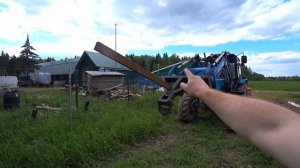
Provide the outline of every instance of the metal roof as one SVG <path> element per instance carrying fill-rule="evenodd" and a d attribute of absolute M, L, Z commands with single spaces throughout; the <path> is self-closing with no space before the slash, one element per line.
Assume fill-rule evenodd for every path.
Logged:
<path fill-rule="evenodd" d="M 128 70 L 128 68 L 107 57 L 102 54 L 97 52 L 85 51 L 84 50 L 83 56 L 85 52 L 91 59 L 95 64 L 95 65 L 99 67 L 99 68 L 104 67 L 115 69 L 123 69 Z"/>
<path fill-rule="evenodd" d="M 69 68 L 71 68 L 71 73 L 73 73 L 78 62 L 80 58 L 78 57 L 76 58 L 63 60 L 57 61 L 55 61 L 43 63 L 38 64 L 39 68 L 38 71 L 36 68 L 35 72 L 47 72 L 51 74 L 52 75 L 58 75 L 65 74 L 69 74 Z"/>
<path fill-rule="evenodd" d="M 124 74 L 117 72 L 108 72 L 94 71 L 85 71 L 86 73 L 92 76 L 124 76 Z"/>
<path fill-rule="evenodd" d="M 71 73 L 74 73 L 75 69 L 76 66 L 80 59 L 85 55 L 87 55 L 94 63 L 97 66 L 101 69 L 102 68 L 114 69 L 125 70 L 129 70 L 128 68 L 122 65 L 98 52 L 84 51 L 84 52 L 81 57 L 77 57 L 77 58 L 63 60 L 57 61 L 47 62 L 38 64 L 39 68 L 40 69 L 35 69 L 35 72 L 47 72 L 53 75 L 69 74 L 69 68 L 71 68 Z"/>

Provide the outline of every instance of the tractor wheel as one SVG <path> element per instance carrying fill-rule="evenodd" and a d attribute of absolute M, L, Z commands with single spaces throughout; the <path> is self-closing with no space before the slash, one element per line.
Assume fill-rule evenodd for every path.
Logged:
<path fill-rule="evenodd" d="M 198 103 L 198 99 L 192 97 L 186 94 L 184 94 L 182 98 L 180 100 L 178 107 L 178 114 L 180 121 L 187 123 L 194 121 L 197 117 L 198 113 L 198 106 L 194 104 Z"/>
<path fill-rule="evenodd" d="M 237 87 L 237 91 L 241 92 L 241 95 L 246 96 L 247 96 L 247 84 L 242 84 Z"/>

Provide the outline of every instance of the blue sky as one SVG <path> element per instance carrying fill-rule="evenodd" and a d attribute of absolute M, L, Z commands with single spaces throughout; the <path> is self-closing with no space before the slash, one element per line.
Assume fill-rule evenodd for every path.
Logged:
<path fill-rule="evenodd" d="M 182 45 L 174 45 L 167 46 L 159 50 L 132 50 L 128 53 L 141 54 L 149 53 L 154 55 L 158 53 L 166 53 L 164 52 L 171 53 L 186 53 L 192 51 L 199 53 L 207 52 L 210 53 L 216 53 L 224 51 L 229 51 L 234 53 L 245 52 L 255 52 L 259 53 L 270 52 L 291 51 L 300 52 L 300 40 L 298 39 L 285 39 L 281 40 L 266 40 L 250 41 L 246 41 L 242 40 L 237 42 L 229 42 L 224 44 L 220 44 L 212 46 L 204 46 Z"/>
<path fill-rule="evenodd" d="M 225 50 L 237 54 L 243 52 L 248 56 L 248 65 L 254 71 L 268 76 L 295 75 L 300 75 L 300 18 L 298 14 L 300 10 L 300 0 L 234 0 L 230 1 L 214 0 L 154 0 L 150 1 L 132 0 L 89 0 L 85 1 L 67 0 L 0 0 L 0 50 L 18 56 L 26 37 L 29 33 L 32 46 L 36 48 L 36 53 L 43 58 L 50 56 L 59 59 L 81 55 L 84 50 L 93 51 L 96 42 L 99 41 L 114 49 L 115 45 L 115 24 L 117 24 L 117 51 L 123 54 L 148 54 L 153 55 L 160 53 L 178 54 L 180 56 L 191 56 L 197 53 L 219 53 Z"/>

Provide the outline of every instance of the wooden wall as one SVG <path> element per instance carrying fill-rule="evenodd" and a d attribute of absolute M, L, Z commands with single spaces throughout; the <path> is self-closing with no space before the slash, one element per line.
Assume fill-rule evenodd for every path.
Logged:
<path fill-rule="evenodd" d="M 107 75 L 95 76 L 87 75 L 87 83 L 88 91 L 91 92 L 98 91 L 102 91 L 107 88 L 108 88 L 121 84 L 123 84 L 124 76 L 120 75 Z"/>

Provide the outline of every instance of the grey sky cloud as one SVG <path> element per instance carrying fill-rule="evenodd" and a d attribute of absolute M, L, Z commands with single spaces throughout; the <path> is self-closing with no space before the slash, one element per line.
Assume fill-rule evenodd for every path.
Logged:
<path fill-rule="evenodd" d="M 166 6 L 160 6 L 157 1 L 134 1 L 126 2 L 119 0 L 115 1 L 115 9 L 119 16 L 130 20 L 138 22 L 142 22 L 149 27 L 153 29 L 167 28 L 170 33 L 186 32 L 191 33 L 196 33 L 200 31 L 210 31 L 215 28 L 221 29 L 225 29 L 230 28 L 237 26 L 238 27 L 244 25 L 248 23 L 235 23 L 234 18 L 240 7 L 243 4 L 244 0 L 226 1 L 201 1 L 195 0 L 175 1 L 169 0 L 163 1 Z"/>
<path fill-rule="evenodd" d="M 267 1 L 261 0 L 232 0 L 228 1 L 220 0 L 205 0 L 201 1 L 197 0 L 154 0 L 150 1 L 130 0 L 126 1 L 122 0 L 113 0 L 111 6 L 112 12 L 120 21 L 130 24 L 136 24 L 146 28 L 146 32 L 138 28 L 136 33 L 147 33 L 155 33 L 161 38 L 165 38 L 165 45 L 169 45 L 173 44 L 178 45 L 191 44 L 197 46 L 205 45 L 209 46 L 218 44 L 243 40 L 252 40 L 273 39 L 286 38 L 287 34 L 299 34 L 300 32 L 300 19 L 295 13 L 300 7 L 296 1 L 272 0 Z M 16 2 L 22 4 L 27 14 L 36 15 L 46 7 L 50 5 L 51 0 L 17 0 Z M 94 21 L 94 27 L 101 33 L 111 35 L 111 25 L 107 25 L 107 22 Z M 154 40 L 145 39 L 144 43 L 150 43 L 149 47 L 155 44 Z M 74 23 L 76 27 L 81 26 L 86 26 L 74 19 Z M 132 33 L 127 33 L 128 36 L 132 36 Z M 91 12 L 88 8 L 86 12 Z M 97 11 L 100 13 L 103 11 Z"/>
<path fill-rule="evenodd" d="M 160 36 L 164 38 L 184 34 L 196 36 L 194 39 L 186 40 L 195 45 L 203 45 L 203 42 L 197 42 L 196 39 L 200 37 L 208 37 L 212 36 L 216 37 L 219 36 L 221 37 L 213 43 L 208 43 L 209 45 L 229 42 L 233 42 L 241 40 L 252 40 L 273 39 L 286 38 L 286 33 L 296 34 L 300 32 L 300 26 L 295 25 L 300 22 L 300 18 L 295 13 L 300 7 L 296 1 L 270 0 L 271 1 L 255 0 L 245 0 L 223 1 L 219 0 L 211 1 L 187 0 L 183 1 L 169 0 L 143 1 L 135 0 L 125 2 L 121 0 L 115 0 L 114 5 L 115 13 L 124 20 L 135 23 L 144 25 L 149 29 L 156 31 L 163 30 Z M 179 43 L 171 39 L 170 43 Z"/>

